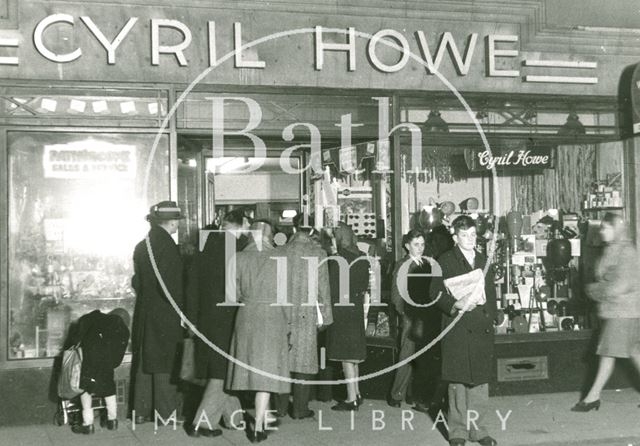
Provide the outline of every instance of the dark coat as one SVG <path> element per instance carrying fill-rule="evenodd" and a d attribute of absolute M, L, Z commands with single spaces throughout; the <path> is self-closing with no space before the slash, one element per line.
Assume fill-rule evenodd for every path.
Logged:
<path fill-rule="evenodd" d="M 134 314 L 132 343 L 135 367 L 140 360 L 144 373 L 171 373 L 177 371 L 179 346 L 183 337 L 180 317 L 170 303 L 161 287 L 153 269 L 147 248 L 145 238 L 136 247 L 134 253 L 134 275 L 132 283 L 137 295 Z M 153 254 L 159 273 L 171 296 L 179 308 L 183 309 L 183 262 L 178 247 L 168 232 L 162 228 L 154 225 L 149 232 L 149 238 Z"/>
<path fill-rule="evenodd" d="M 349 301 L 352 306 L 335 306 L 340 302 L 339 277 L 339 267 L 336 261 L 329 261 L 329 276 L 333 318 L 333 324 L 328 327 L 327 338 L 327 357 L 332 360 L 341 361 L 363 361 L 366 357 L 366 341 L 364 325 L 364 293 L 369 287 L 369 272 L 368 267 L 369 263 L 365 260 L 359 260 L 352 265 L 349 270 Z M 338 255 L 345 258 L 350 264 L 365 253 L 356 253 L 339 249 Z"/>
<path fill-rule="evenodd" d="M 237 306 L 217 306 L 225 301 L 225 235 L 221 233 L 215 233 L 208 236 L 203 250 L 195 255 L 188 275 L 187 296 L 187 315 L 189 319 L 208 340 L 228 354 L 234 328 L 234 324 L 237 310 Z M 225 380 L 227 374 L 228 361 L 198 337 L 195 338 L 196 377 L 200 378 Z M 236 250 L 241 251 L 246 245 L 246 238 L 242 237 L 237 241 Z"/>
<path fill-rule="evenodd" d="M 478 306 L 473 310 L 464 314 L 457 324 L 443 338 L 441 344 L 443 365 L 442 370 L 442 380 L 472 385 L 487 383 L 491 380 L 493 368 L 494 330 L 493 324 L 496 314 L 496 304 L 495 289 L 492 272 L 490 268 L 485 277 L 485 284 L 486 304 Z M 470 272 L 474 269 L 483 269 L 486 264 L 486 257 L 480 253 L 476 253 L 473 269 L 457 246 L 451 250 L 441 255 L 438 261 L 442 269 L 442 278 L 432 278 L 430 297 L 436 298 L 438 293 L 443 292 L 436 305 L 444 313 L 442 325 L 443 329 L 451 323 L 457 314 L 452 314 L 456 300 L 446 292 L 443 280 Z"/>
<path fill-rule="evenodd" d="M 73 338 L 72 344 L 80 343 L 83 355 L 80 382 L 80 387 L 87 392 L 100 397 L 112 395 L 116 393 L 114 378 L 114 369 L 121 365 L 129 340 L 129 329 L 119 316 L 101 313 L 98 309 L 81 317 L 78 321 Z"/>

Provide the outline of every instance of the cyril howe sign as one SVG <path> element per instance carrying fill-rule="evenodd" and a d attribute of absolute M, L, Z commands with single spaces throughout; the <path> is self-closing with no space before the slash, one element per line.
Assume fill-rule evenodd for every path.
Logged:
<path fill-rule="evenodd" d="M 537 148 L 522 148 L 495 150 L 490 153 L 486 150 L 468 149 L 464 153 L 466 164 L 470 171 L 475 172 L 487 171 L 495 168 L 499 171 L 526 170 L 536 170 L 554 168 L 553 150 L 549 147 L 539 147 Z"/>

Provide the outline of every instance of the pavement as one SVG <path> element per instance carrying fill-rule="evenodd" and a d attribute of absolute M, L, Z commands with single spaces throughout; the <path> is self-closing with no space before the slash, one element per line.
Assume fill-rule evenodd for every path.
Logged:
<path fill-rule="evenodd" d="M 640 395 L 633 389 L 604 391 L 600 410 L 576 414 L 568 409 L 578 400 L 578 393 L 565 393 L 496 397 L 490 398 L 490 411 L 485 423 L 499 445 L 512 446 L 564 446 L 640 446 Z M 316 411 L 315 419 L 301 420 L 284 419 L 277 432 L 272 432 L 263 444 L 295 446 L 350 445 L 417 445 L 436 446 L 449 444 L 438 430 L 444 423 L 435 424 L 432 419 L 406 405 L 399 409 L 388 407 L 385 401 L 365 400 L 363 406 L 351 417 L 349 412 L 330 411 L 331 403 L 312 402 L 310 406 Z M 194 446 L 201 445 L 225 446 L 250 444 L 243 431 L 225 430 L 220 438 L 189 438 L 179 425 L 154 428 L 153 422 L 134 426 L 127 420 L 122 420 L 118 431 L 102 430 L 96 421 L 96 433 L 90 436 L 73 434 L 68 426 L 40 425 L 0 428 L 0 446 L 72 446 L 86 444 L 93 446 L 164 445 Z M 504 430 L 496 410 L 505 421 Z"/>

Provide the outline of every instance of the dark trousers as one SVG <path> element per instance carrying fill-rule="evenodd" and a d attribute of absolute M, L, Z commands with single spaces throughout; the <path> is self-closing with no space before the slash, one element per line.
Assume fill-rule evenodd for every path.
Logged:
<path fill-rule="evenodd" d="M 311 386 L 302 384 L 293 384 L 292 387 L 293 401 L 291 411 L 291 415 L 294 417 L 299 417 L 305 415 L 309 410 L 308 405 L 310 397 Z M 281 414 L 287 413 L 289 402 L 289 394 L 278 394 L 276 398 L 276 410 Z M 315 375 L 309 374 L 291 372 L 291 378 L 302 380 L 312 380 Z"/>
<path fill-rule="evenodd" d="M 333 385 L 314 385 L 315 395 L 315 399 L 319 401 L 325 402 L 333 400 Z M 316 376 L 316 380 L 326 381 L 330 381 L 335 379 L 334 377 L 336 372 L 334 366 L 335 365 L 339 366 L 341 363 L 337 362 L 327 361 L 326 367 L 320 370 Z"/>
<path fill-rule="evenodd" d="M 333 385 L 315 385 L 311 392 L 311 398 L 324 402 L 333 400 Z M 334 379 L 335 370 L 333 366 L 340 368 L 340 362 L 328 361 L 325 362 L 325 369 L 320 369 L 315 379 L 322 381 L 330 381 Z M 326 348 L 326 344 L 327 330 L 323 330 L 318 333 L 318 357 L 320 358 L 322 348 Z"/>
<path fill-rule="evenodd" d="M 438 405 L 442 403 L 447 393 L 447 383 L 441 380 L 441 373 L 442 363 L 440 349 L 440 345 L 437 344 L 419 356 L 415 360 L 414 376 L 411 395 L 413 395 L 415 401 L 425 404 L 431 404 Z M 419 351 L 427 345 L 427 341 L 416 343 L 415 351 Z"/>
<path fill-rule="evenodd" d="M 390 391 L 390 397 L 395 400 L 401 401 L 404 400 L 408 392 L 410 395 L 410 385 L 412 377 L 412 363 L 406 363 L 397 369 L 392 387 Z M 415 353 L 415 342 L 409 337 L 411 325 L 409 318 L 405 316 L 402 323 L 402 329 L 400 337 L 400 349 L 398 361 L 403 361 Z"/>
<path fill-rule="evenodd" d="M 174 410 L 178 413 L 179 405 L 176 386 L 172 384 L 169 373 L 155 373 L 151 374 L 145 373 L 138 366 L 135 376 L 133 390 L 133 408 L 135 411 L 135 416 L 143 416 L 151 420 L 155 420 L 155 415 L 154 410 L 165 420 L 173 414 Z"/>

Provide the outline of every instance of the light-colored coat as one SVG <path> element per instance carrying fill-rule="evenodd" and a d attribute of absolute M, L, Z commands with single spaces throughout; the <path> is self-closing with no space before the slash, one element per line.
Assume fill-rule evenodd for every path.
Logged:
<path fill-rule="evenodd" d="M 236 258 L 237 291 L 238 300 L 244 305 L 238 309 L 235 324 L 235 331 L 231 342 L 230 353 L 233 357 L 253 367 L 276 376 L 289 377 L 289 347 L 288 343 L 290 307 L 273 305 L 277 302 L 277 262 L 271 258 L 280 255 L 279 250 L 266 246 L 259 252 L 254 242 L 249 244 Z M 290 391 L 289 383 L 267 377 L 249 370 L 242 366 L 233 363 L 229 365 L 228 387 L 233 390 L 247 390 L 286 393 Z"/>
<path fill-rule="evenodd" d="M 629 241 L 621 241 L 607 245 L 597 264 L 595 273 L 597 282 L 587 285 L 586 290 L 589 297 L 598 303 L 599 316 L 604 319 L 629 318 L 640 318 L 640 278 L 638 274 L 638 255 Z"/>
<path fill-rule="evenodd" d="M 325 251 L 307 234 L 303 232 L 296 232 L 282 251 L 287 259 L 287 277 L 288 299 L 291 304 L 291 331 L 290 371 L 298 373 L 315 374 L 319 371 L 317 337 L 317 310 L 315 305 L 308 305 L 309 295 L 309 264 L 305 257 L 316 257 L 320 263 L 327 257 Z M 326 261 L 320 265 L 318 272 L 318 294 L 317 298 L 325 327 L 333 322 L 330 293 L 328 267 Z"/>

